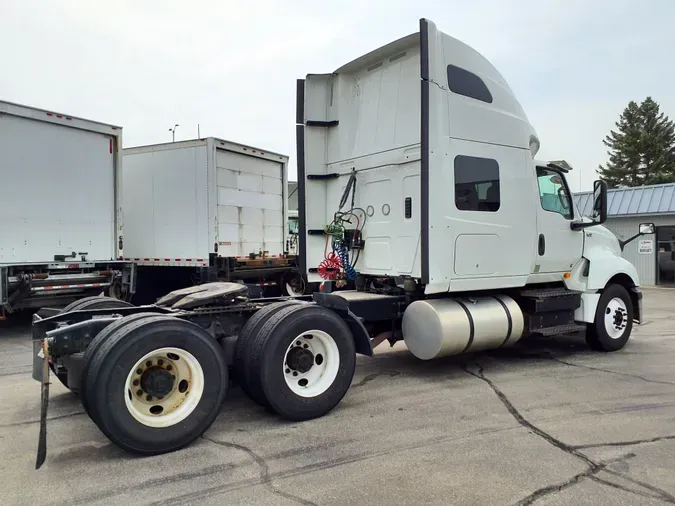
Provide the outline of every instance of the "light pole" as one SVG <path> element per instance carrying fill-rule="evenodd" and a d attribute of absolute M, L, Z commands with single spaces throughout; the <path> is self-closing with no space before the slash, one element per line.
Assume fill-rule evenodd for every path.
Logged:
<path fill-rule="evenodd" d="M 175 142 L 175 133 L 176 129 L 179 125 L 180 124 L 175 124 L 174 127 L 169 129 L 170 132 L 172 132 L 172 142 Z"/>

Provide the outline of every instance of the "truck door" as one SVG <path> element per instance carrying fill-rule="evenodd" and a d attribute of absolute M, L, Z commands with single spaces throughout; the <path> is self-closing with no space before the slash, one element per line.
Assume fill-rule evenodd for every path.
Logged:
<path fill-rule="evenodd" d="M 537 209 L 537 225 L 538 231 L 537 254 L 535 265 L 535 273 L 553 273 L 569 271 L 581 257 L 583 248 L 583 232 L 579 230 L 572 230 L 570 225 L 576 217 L 570 191 L 562 172 L 548 167 L 536 166 L 537 188 L 539 194 L 539 205 Z"/>

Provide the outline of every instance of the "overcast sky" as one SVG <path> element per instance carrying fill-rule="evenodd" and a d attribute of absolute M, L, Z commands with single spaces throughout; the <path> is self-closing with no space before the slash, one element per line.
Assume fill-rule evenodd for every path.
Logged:
<path fill-rule="evenodd" d="M 524 107 L 542 142 L 541 159 L 566 159 L 575 169 L 569 176 L 573 190 L 590 188 L 596 166 L 607 158 L 602 141 L 629 100 L 641 101 L 650 94 L 673 119 L 675 115 L 675 29 L 675 1 L 671 0 L 537 0 L 345 0 L 323 4 L 315 0 L 190 0 L 117 0 L 110 2 L 86 0 L 0 0 L 0 99 L 124 126 L 124 147 L 170 141 L 169 128 L 178 123 L 177 140 L 196 138 L 198 122 L 203 136 L 211 135 L 291 155 L 291 179 L 295 179 L 295 79 L 306 74 L 330 72 L 359 55 L 417 30 L 420 16 L 433 20 L 439 29 L 464 41 L 483 53 L 503 74 Z"/>

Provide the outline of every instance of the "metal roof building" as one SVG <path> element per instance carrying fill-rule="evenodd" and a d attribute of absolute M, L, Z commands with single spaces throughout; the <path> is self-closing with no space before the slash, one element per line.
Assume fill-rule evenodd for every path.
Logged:
<path fill-rule="evenodd" d="M 638 233 L 639 223 L 655 223 L 657 232 L 652 235 L 645 235 L 626 245 L 622 255 L 636 266 L 642 285 L 667 284 L 675 284 L 675 211 L 675 183 L 608 190 L 608 219 L 605 225 L 621 240 L 627 239 Z M 593 197 L 592 192 L 583 192 L 574 195 L 575 204 L 582 215 L 589 215 L 592 207 Z"/>

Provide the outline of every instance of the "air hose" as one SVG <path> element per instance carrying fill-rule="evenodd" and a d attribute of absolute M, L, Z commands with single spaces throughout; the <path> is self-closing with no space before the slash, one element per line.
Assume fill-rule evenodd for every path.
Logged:
<path fill-rule="evenodd" d="M 357 273 L 353 266 L 349 262 L 349 254 L 347 249 L 343 243 L 337 243 L 336 246 L 336 250 L 341 262 L 343 268 L 346 275 L 347 280 L 357 280 Z"/>

